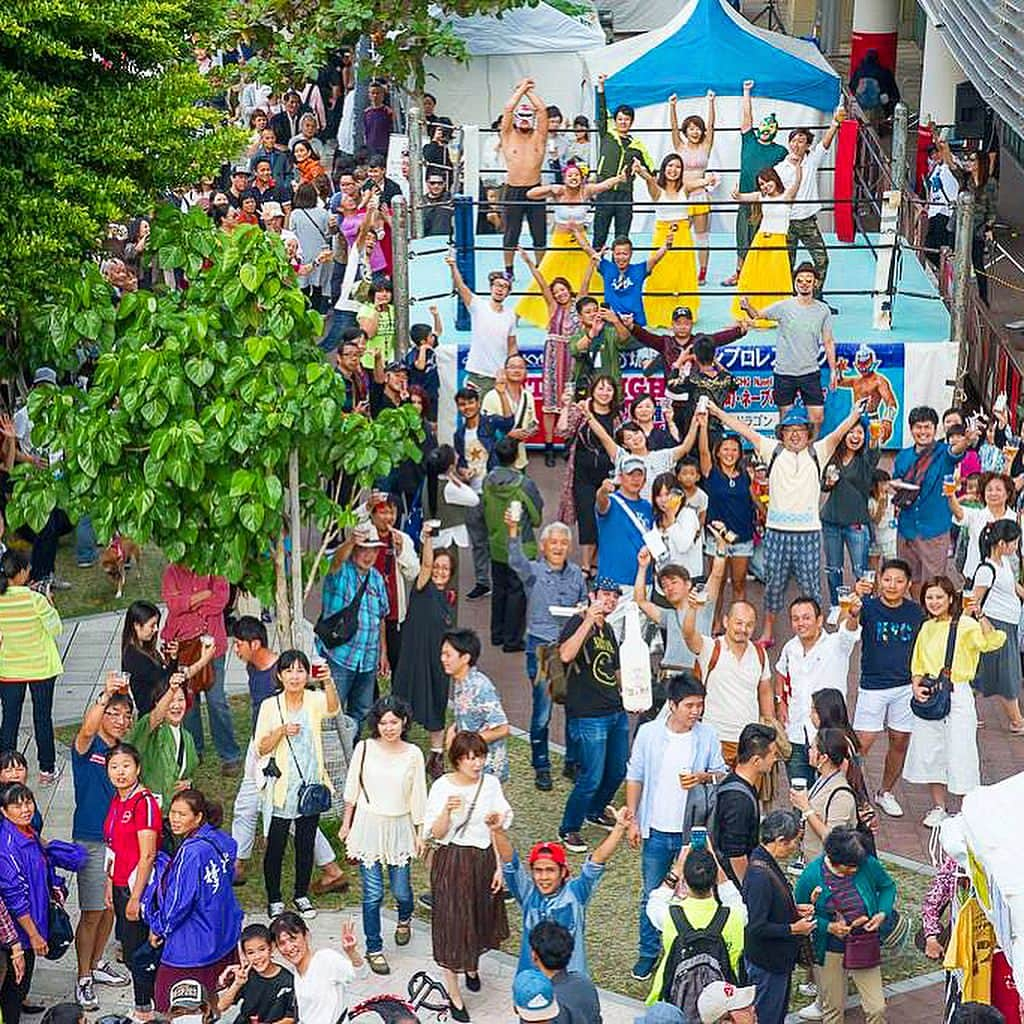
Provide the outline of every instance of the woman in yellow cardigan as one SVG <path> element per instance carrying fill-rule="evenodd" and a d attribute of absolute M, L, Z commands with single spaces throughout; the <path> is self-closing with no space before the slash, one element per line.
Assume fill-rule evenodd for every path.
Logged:
<path fill-rule="evenodd" d="M 302 814 L 299 805 L 299 791 L 303 784 L 321 783 L 331 788 L 329 776 L 325 768 L 321 729 L 322 719 L 337 715 L 341 706 L 333 680 L 327 672 L 322 674 L 323 689 L 306 689 L 310 676 L 310 662 L 302 651 L 290 650 L 279 655 L 276 670 L 279 691 L 261 701 L 255 731 L 255 740 L 258 756 L 270 758 L 264 795 L 263 821 L 267 834 L 264 873 L 269 917 L 274 918 L 284 910 L 281 894 L 281 872 L 285 847 L 293 824 L 295 829 L 295 868 L 294 907 L 307 921 L 316 918 L 316 911 L 308 895 L 319 814 Z"/>
<path fill-rule="evenodd" d="M 52 711 L 55 678 L 63 672 L 63 665 L 54 638 L 62 632 L 60 616 L 47 597 L 28 586 L 30 567 L 28 557 L 20 551 L 7 550 L 0 559 L 0 701 L 2 705 L 2 722 L 0 726 L 0 750 L 16 749 L 26 688 L 30 687 L 33 711 L 33 726 L 39 764 L 41 785 L 51 785 L 55 778 L 55 750 Z"/>
<path fill-rule="evenodd" d="M 977 745 L 977 715 L 972 687 L 981 654 L 999 649 L 1007 638 L 1002 631 L 995 629 L 982 612 L 975 619 L 966 607 L 958 619 L 954 617 L 959 601 L 953 583 L 946 576 L 936 576 L 923 581 L 921 602 L 928 616 L 918 634 L 911 660 L 913 700 L 923 700 L 929 692 L 924 677 L 938 678 L 943 671 L 950 628 L 957 629 L 950 674 L 952 688 L 950 712 L 942 721 L 930 721 L 915 717 L 903 774 L 906 781 L 929 785 L 934 805 L 922 822 L 927 827 L 937 827 L 947 815 L 947 794 L 964 795 L 980 784 L 979 755 Z"/>

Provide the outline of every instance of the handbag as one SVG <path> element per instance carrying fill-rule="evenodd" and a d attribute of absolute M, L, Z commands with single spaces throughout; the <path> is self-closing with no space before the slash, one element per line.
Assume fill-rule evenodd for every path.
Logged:
<path fill-rule="evenodd" d="M 929 692 L 923 700 L 914 695 L 911 700 L 911 711 L 918 718 L 927 721 L 942 721 L 949 715 L 951 707 L 951 695 L 952 685 L 950 677 L 952 662 L 954 655 L 958 625 L 958 618 L 951 618 L 949 627 L 943 668 L 937 677 L 925 676 L 923 681 Z"/>
<path fill-rule="evenodd" d="M 328 650 L 343 646 L 352 640 L 358 630 L 358 615 L 362 600 L 368 585 L 370 574 L 367 573 L 357 589 L 351 601 L 338 611 L 325 618 L 322 613 L 314 627 L 314 633 Z"/>
<path fill-rule="evenodd" d="M 307 783 L 295 755 L 289 736 L 285 732 L 285 737 L 294 766 L 299 775 L 300 781 L 297 798 L 297 809 L 300 816 L 307 817 L 326 813 L 332 807 L 332 796 L 329 788 L 324 784 L 320 782 Z M 276 699 L 282 725 L 286 725 L 279 695 Z"/>
<path fill-rule="evenodd" d="M 69 915 L 62 904 L 51 895 L 48 914 L 48 924 L 49 932 L 47 940 L 47 946 L 46 959 L 52 961 L 60 960 L 74 941 L 74 930 Z"/>
<path fill-rule="evenodd" d="M 201 637 L 178 640 L 178 664 L 183 667 L 190 667 L 199 661 L 203 652 Z M 211 689 L 214 683 L 214 670 L 212 660 L 188 678 L 188 688 L 195 694 L 203 693 Z"/>
<path fill-rule="evenodd" d="M 868 932 L 861 928 L 850 933 L 845 939 L 843 955 L 843 968 L 849 970 L 860 970 L 878 967 L 881 963 L 881 938 L 878 930 Z"/>
<path fill-rule="evenodd" d="M 916 501 L 920 494 L 920 485 L 931 464 L 935 450 L 934 446 L 925 452 L 919 455 L 907 476 L 901 478 L 907 483 L 917 485 L 917 489 L 894 488 L 891 499 L 894 509 L 903 510 L 910 508 Z"/>

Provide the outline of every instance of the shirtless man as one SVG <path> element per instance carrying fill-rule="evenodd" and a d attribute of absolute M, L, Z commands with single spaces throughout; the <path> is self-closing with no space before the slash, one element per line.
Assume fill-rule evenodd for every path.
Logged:
<path fill-rule="evenodd" d="M 510 282 L 513 278 L 513 263 L 521 232 L 524 216 L 528 223 L 533 242 L 536 261 L 540 261 L 546 242 L 546 212 L 544 203 L 530 200 L 527 192 L 541 183 L 541 169 L 545 156 L 548 127 L 548 110 L 534 91 L 535 81 L 527 77 L 519 83 L 505 105 L 500 124 L 500 149 L 507 166 L 507 182 L 505 190 L 505 227 L 503 240 L 504 250 L 505 276 Z"/>
<path fill-rule="evenodd" d="M 852 402 L 866 400 L 866 411 L 871 420 L 879 420 L 880 440 L 883 444 L 891 437 L 895 420 L 899 409 L 898 401 L 887 378 L 877 371 L 880 364 L 872 348 L 862 343 L 855 353 L 853 362 L 855 374 L 847 374 L 848 362 L 842 358 L 837 359 L 838 379 L 836 383 L 837 388 L 849 388 L 852 392 Z"/>

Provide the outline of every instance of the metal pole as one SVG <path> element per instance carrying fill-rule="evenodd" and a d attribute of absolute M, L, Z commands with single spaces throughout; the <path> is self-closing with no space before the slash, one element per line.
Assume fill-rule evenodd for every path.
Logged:
<path fill-rule="evenodd" d="M 957 345 L 957 366 L 954 387 L 954 402 L 962 401 L 964 394 L 963 382 L 966 374 L 968 349 L 967 328 L 968 301 L 971 277 L 971 254 L 973 235 L 974 196 L 970 189 L 962 191 L 957 199 L 954 258 L 953 293 L 950 340 Z"/>
<path fill-rule="evenodd" d="M 304 631 L 301 536 L 299 463 L 298 450 L 294 448 L 289 453 L 288 473 L 289 477 L 289 509 L 291 549 L 292 614 L 290 643 L 300 650 Z"/>
<path fill-rule="evenodd" d="M 424 178 L 423 169 L 423 145 L 421 111 L 417 106 L 411 106 L 408 110 L 407 122 L 409 159 L 410 216 L 411 238 L 417 239 L 422 237 L 422 215 Z"/>
<path fill-rule="evenodd" d="M 396 357 L 400 359 L 404 357 L 408 348 L 411 298 L 409 283 L 409 212 L 404 196 L 396 196 L 392 202 L 393 296 L 395 311 L 395 335 Z"/>
<path fill-rule="evenodd" d="M 894 111 L 892 143 L 891 170 L 892 186 L 893 190 L 902 192 L 907 185 L 908 165 L 908 121 L 909 113 L 907 105 L 901 101 L 896 104 Z"/>
<path fill-rule="evenodd" d="M 476 282 L 475 265 L 475 224 L 474 219 L 476 207 L 472 197 L 468 195 L 458 195 L 453 198 L 454 210 L 453 220 L 455 255 L 458 267 L 464 282 L 471 292 L 475 291 Z M 468 331 L 471 325 L 469 313 L 461 299 L 456 299 L 456 330 Z"/>

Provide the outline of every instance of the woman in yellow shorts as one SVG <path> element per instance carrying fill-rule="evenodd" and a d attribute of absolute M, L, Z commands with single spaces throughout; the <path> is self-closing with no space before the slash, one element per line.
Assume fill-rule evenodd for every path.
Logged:
<path fill-rule="evenodd" d="M 677 98 L 675 94 L 669 97 L 669 105 L 673 148 L 682 157 L 684 166 L 684 181 L 689 186 L 705 177 L 714 140 L 715 122 L 715 93 L 709 89 L 707 93 L 707 121 L 698 115 L 689 115 L 679 125 L 677 110 Z M 706 281 L 709 253 L 710 194 L 703 186 L 699 191 L 689 193 L 691 201 L 689 211 L 698 252 L 699 265 L 698 284 L 703 286 Z"/>

